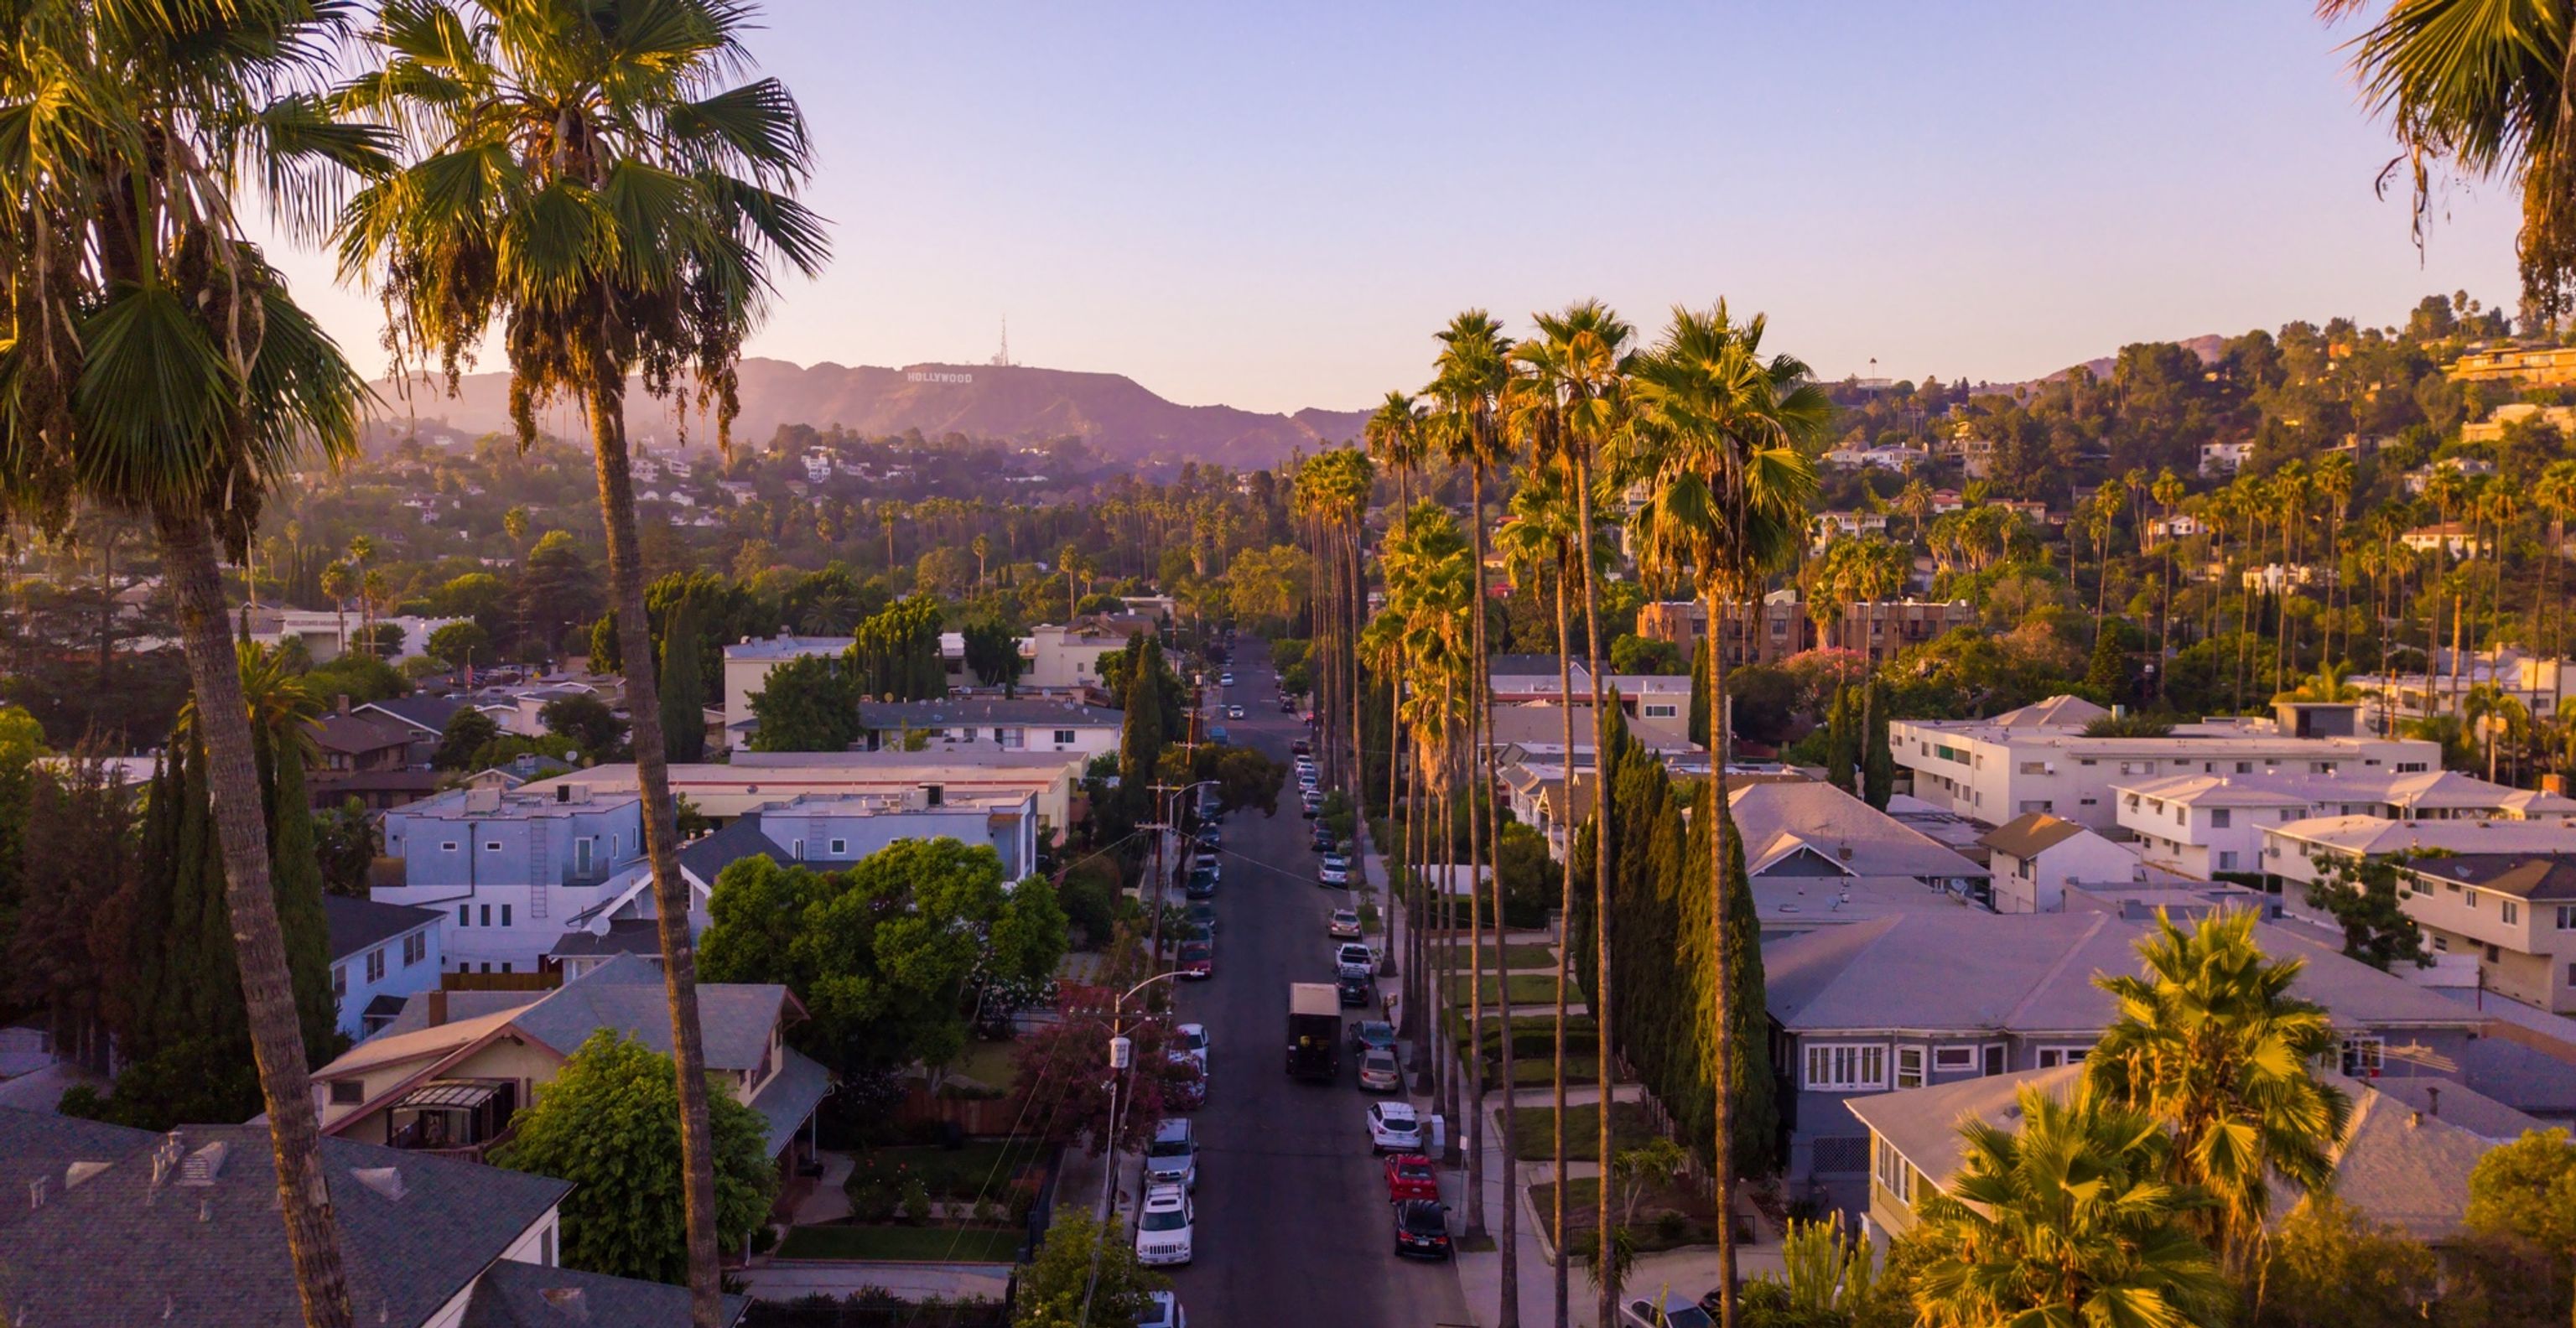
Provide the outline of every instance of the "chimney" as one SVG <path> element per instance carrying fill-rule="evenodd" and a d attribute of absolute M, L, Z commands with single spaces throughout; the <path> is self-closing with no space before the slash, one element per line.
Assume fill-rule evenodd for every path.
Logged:
<path fill-rule="evenodd" d="M 426 1018 L 428 1026 L 433 1027 L 443 1026 L 448 1020 L 449 1011 L 448 992 L 442 987 L 430 991 L 427 996 Z"/>
<path fill-rule="evenodd" d="M 348 716 L 351 712 L 351 700 L 349 695 L 344 692 L 337 695 L 337 713 L 342 716 Z"/>
<path fill-rule="evenodd" d="M 2438 1118 L 2439 1110 L 2439 1086 L 2428 1084 L 2426 1087 L 2428 1103 L 2427 1110 L 2428 1114 Z"/>
<path fill-rule="evenodd" d="M 582 1288 L 577 1286 L 543 1288 L 539 1293 L 549 1306 L 576 1322 L 587 1322 L 590 1318 L 586 1305 Z"/>

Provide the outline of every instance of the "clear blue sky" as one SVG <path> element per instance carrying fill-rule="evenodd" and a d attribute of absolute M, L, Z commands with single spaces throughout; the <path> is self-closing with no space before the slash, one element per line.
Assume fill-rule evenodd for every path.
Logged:
<path fill-rule="evenodd" d="M 2099 5 L 2054 3 L 1628 4 L 846 3 L 770 0 L 753 53 L 801 97 L 820 149 L 811 201 L 835 222 L 837 257 L 819 282 L 791 284 L 751 354 L 869 364 L 988 358 L 1007 314 L 1015 359 L 1040 366 L 1122 372 L 1174 400 L 1260 408 L 1356 407 L 1425 379 L 1433 329 L 1462 307 L 1488 306 L 1519 331 L 1531 311 L 1598 294 L 1651 333 L 1674 301 L 1768 310 L 1775 342 L 1828 374 L 2026 378 L 2138 341 L 2345 315 L 2385 325 L 2433 290 L 2511 303 L 2513 190 L 2454 184 L 2419 266 L 2402 197 L 2377 199 L 2372 184 L 2393 149 L 2358 104 L 2339 44 L 2298 0 Z M 327 265 L 300 259 L 298 287 L 371 370 L 381 365 L 373 300 L 324 287 Z"/>

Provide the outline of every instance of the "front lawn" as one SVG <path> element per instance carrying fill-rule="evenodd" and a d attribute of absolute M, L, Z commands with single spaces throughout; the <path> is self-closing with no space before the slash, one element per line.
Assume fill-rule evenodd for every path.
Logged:
<path fill-rule="evenodd" d="M 1552 1161 L 1553 1106 L 1544 1105 L 1515 1109 L 1515 1124 L 1519 1141 L 1519 1161 Z M 1567 1108 L 1568 1158 L 1574 1161 L 1598 1161 L 1598 1104 L 1573 1104 Z M 1616 1103 L 1612 1118 L 1613 1151 L 1647 1138 L 1651 1132 L 1642 1103 L 1625 1101 Z"/>
<path fill-rule="evenodd" d="M 1714 1200 L 1693 1187 L 1651 1183 L 1640 1192 L 1632 1215 L 1627 1219 L 1638 1253 L 1649 1253 L 1696 1245 L 1716 1244 Z M 1600 1184 L 1597 1177 L 1577 1177 L 1567 1189 L 1567 1228 L 1572 1240 L 1565 1246 L 1569 1259 L 1588 1262 L 1595 1244 Z M 1532 1185 L 1531 1200 L 1543 1228 L 1553 1233 L 1554 1184 Z M 1613 1188 L 1613 1221 L 1619 1221 L 1627 1199 L 1623 1190 Z M 1739 1228 L 1739 1240 L 1750 1239 L 1750 1231 Z"/>
<path fill-rule="evenodd" d="M 1013 1263 L 1024 1235 L 1018 1228 L 834 1224 L 793 1227 L 776 1254 L 781 1259 L 821 1259 L 935 1262 Z"/>
<path fill-rule="evenodd" d="M 1557 990 L 1557 984 L 1553 974 L 1513 974 L 1509 979 L 1509 996 L 1515 1007 L 1544 1005 L 1552 1010 Z M 1504 986 L 1494 978 L 1489 976 L 1476 985 L 1484 1002 L 1490 1007 L 1500 1000 Z M 1451 990 L 1454 1002 L 1461 1007 L 1467 1006 L 1469 999 L 1469 980 L 1461 976 L 1453 982 Z"/>
<path fill-rule="evenodd" d="M 1544 970 L 1552 974 L 1557 962 L 1553 948 L 1543 944 L 1514 944 L 1504 948 L 1502 955 L 1503 963 L 1511 970 Z M 1448 961 L 1456 964 L 1459 972 L 1464 973 L 1469 959 L 1469 946 L 1442 947 L 1434 956 L 1434 962 Z M 1489 941 L 1483 948 L 1483 959 L 1489 971 L 1494 961 L 1494 947 Z"/>
<path fill-rule="evenodd" d="M 1516 1057 L 1513 1067 L 1516 1085 L 1523 1088 L 1546 1087 L 1552 1085 L 1555 1071 L 1552 1053 L 1535 1057 L 1524 1053 Z M 1574 1055 L 1570 1050 L 1566 1064 L 1569 1087 L 1592 1087 L 1597 1083 L 1598 1065 L 1595 1057 Z M 1486 1086 L 1490 1089 L 1500 1086 L 1500 1062 L 1489 1050 L 1484 1066 Z"/>
<path fill-rule="evenodd" d="M 1004 1197 L 1016 1170 L 1036 1160 L 1039 1149 L 1026 1141 L 1014 1148 L 1005 1140 L 969 1142 L 957 1148 L 921 1147 L 879 1148 L 858 1153 L 852 1173 L 852 1186 L 861 1188 L 871 1182 L 887 1189 L 898 1202 L 908 1180 L 917 1177 L 934 1200 L 972 1200 L 980 1196 L 998 1201 Z"/>
<path fill-rule="evenodd" d="M 1018 1044 L 1008 1041 L 973 1040 L 946 1068 L 949 1073 L 969 1077 L 991 1088 L 1007 1092 L 1016 1082 Z"/>

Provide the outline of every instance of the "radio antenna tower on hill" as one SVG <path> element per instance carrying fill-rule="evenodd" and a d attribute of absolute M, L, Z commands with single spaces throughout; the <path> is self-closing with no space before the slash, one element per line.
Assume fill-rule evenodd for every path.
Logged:
<path fill-rule="evenodd" d="M 1014 367 L 1008 348 L 1007 316 L 1002 319 L 1000 348 L 989 363 L 995 367 Z"/>

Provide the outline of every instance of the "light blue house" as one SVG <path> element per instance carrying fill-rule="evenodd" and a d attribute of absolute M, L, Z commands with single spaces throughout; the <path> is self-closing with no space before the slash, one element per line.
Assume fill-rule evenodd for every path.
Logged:
<path fill-rule="evenodd" d="M 643 853 L 641 802 L 633 794 L 594 796 L 585 785 L 561 785 L 541 794 L 489 786 L 459 789 L 387 812 L 384 823 L 384 853 L 402 862 L 401 884 L 376 886 L 374 901 L 435 909 L 445 914 L 445 960 L 456 972 L 532 972 L 572 916 L 594 907 L 621 876 L 640 865 Z"/>
<path fill-rule="evenodd" d="M 355 1041 L 370 1037 L 399 1014 L 407 997 L 439 987 L 443 968 L 441 925 L 443 914 L 434 910 L 331 895 L 323 899 L 330 945 L 332 986 L 338 1006 L 340 1031 Z"/>

